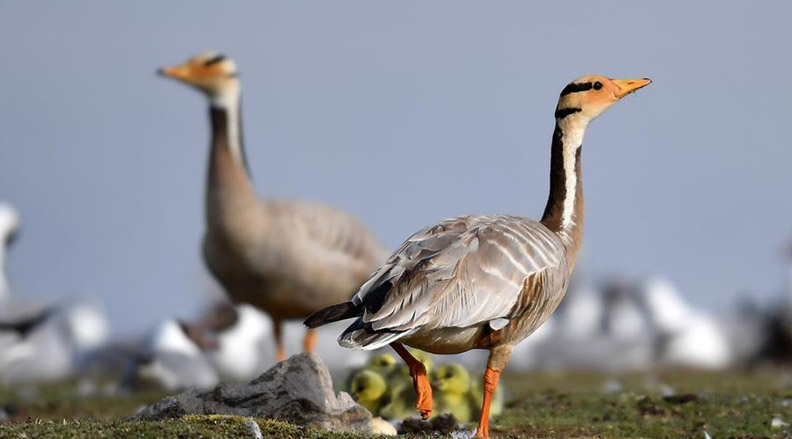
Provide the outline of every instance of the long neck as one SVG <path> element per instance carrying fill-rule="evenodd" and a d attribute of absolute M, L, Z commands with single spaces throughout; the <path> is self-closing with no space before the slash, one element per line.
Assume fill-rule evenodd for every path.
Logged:
<path fill-rule="evenodd" d="M 238 215 L 250 206 L 259 203 L 249 174 L 242 140 L 239 89 L 237 88 L 220 96 L 212 98 L 210 107 L 211 137 L 211 147 L 207 181 L 206 204 L 207 221 L 211 224 L 219 219 Z"/>
<path fill-rule="evenodd" d="M 579 117 L 557 118 L 552 143 L 550 181 L 550 191 L 544 213 L 541 222 L 552 231 L 558 234 L 565 245 L 570 269 L 576 260 L 581 246 L 584 223 L 585 210 L 582 186 L 581 159 L 582 143 L 587 123 Z"/>

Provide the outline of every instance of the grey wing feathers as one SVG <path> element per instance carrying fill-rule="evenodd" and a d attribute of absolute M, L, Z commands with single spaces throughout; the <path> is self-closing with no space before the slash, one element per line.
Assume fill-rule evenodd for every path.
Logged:
<path fill-rule="evenodd" d="M 411 332 L 419 328 L 466 327 L 501 318 L 509 318 L 513 309 L 518 309 L 523 282 L 526 276 L 548 267 L 556 267 L 565 264 L 565 250 L 558 238 L 538 222 L 526 218 L 504 215 L 486 215 L 461 217 L 447 220 L 426 228 L 411 236 L 361 288 L 353 298 L 352 303 L 363 308 L 361 318 L 351 327 L 365 328 L 370 332 L 403 333 Z"/>
<path fill-rule="evenodd" d="M 354 259 L 370 261 L 375 265 L 380 264 L 387 256 L 387 250 L 362 222 L 353 216 L 339 210 L 318 203 L 286 201 L 271 201 L 281 221 L 292 229 L 290 233 L 307 237 L 313 245 L 319 246 L 324 250 L 335 252 Z"/>

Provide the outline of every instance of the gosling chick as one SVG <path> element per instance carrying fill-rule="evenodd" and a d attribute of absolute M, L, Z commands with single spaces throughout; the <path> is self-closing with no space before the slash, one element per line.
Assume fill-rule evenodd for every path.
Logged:
<path fill-rule="evenodd" d="M 435 393 L 434 396 L 438 414 L 450 413 L 455 417 L 458 422 L 467 423 L 472 421 L 476 405 L 471 404 L 472 397 L 470 394 L 471 382 L 469 373 L 462 365 L 455 363 L 449 363 L 438 367 L 434 372 L 432 385 Z"/>
<path fill-rule="evenodd" d="M 394 371 L 388 378 L 387 403 L 381 407 L 379 413 L 381 417 L 391 420 L 395 419 L 399 420 L 411 417 L 414 413 L 415 399 L 415 395 L 412 388 L 412 380 L 406 367 L 397 367 Z"/>
<path fill-rule="evenodd" d="M 393 372 L 395 368 L 396 362 L 395 358 L 390 354 L 385 353 L 371 357 L 365 365 L 364 369 L 372 371 L 378 373 L 383 376 L 386 376 Z"/>
<path fill-rule="evenodd" d="M 378 414 L 387 391 L 387 384 L 384 378 L 380 374 L 373 371 L 364 369 L 356 373 L 353 377 L 350 384 L 350 393 L 353 399 L 375 416 Z"/>

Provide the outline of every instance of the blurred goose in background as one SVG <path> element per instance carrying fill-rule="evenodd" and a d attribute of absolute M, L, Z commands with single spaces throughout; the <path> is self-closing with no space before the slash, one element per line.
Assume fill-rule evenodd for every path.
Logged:
<path fill-rule="evenodd" d="M 663 279 L 655 278 L 648 280 L 643 287 L 643 298 L 657 337 L 656 355 L 658 364 L 705 369 L 721 369 L 730 366 L 731 353 L 727 335 L 712 316 L 689 305 L 671 283 Z"/>
<path fill-rule="evenodd" d="M 0 203 L 0 303 L 7 299 L 10 293 L 10 288 L 5 269 L 6 252 L 17 236 L 19 228 L 19 217 L 15 209 L 11 206 L 4 203 Z"/>
<path fill-rule="evenodd" d="M 148 337 L 139 351 L 130 362 L 121 380 L 121 387 L 130 390 L 138 390 L 152 387 L 171 391 L 196 387 L 201 388 L 208 388 L 220 382 L 217 373 L 208 358 L 204 355 L 203 351 L 211 348 L 200 329 L 174 319 L 169 319 L 159 324 Z"/>
<path fill-rule="evenodd" d="M 339 337 L 339 343 L 347 348 L 373 350 L 389 344 L 408 364 L 417 397 L 416 407 L 424 419 L 433 412 L 432 393 L 425 367 L 408 352 L 403 344 L 433 353 L 452 354 L 475 349 L 489 349 L 490 354 L 484 377 L 483 403 L 476 436 L 489 437 L 490 405 L 502 371 L 508 362 L 515 345 L 528 336 L 547 320 L 564 296 L 582 241 L 584 213 L 580 158 L 584 133 L 589 123 L 617 101 L 652 82 L 647 79 L 617 80 L 597 75 L 580 77 L 563 89 L 555 113 L 556 124 L 552 142 L 550 192 L 541 222 L 512 215 L 472 215 L 446 220 L 425 228 L 408 238 L 359 290 L 352 300 L 320 310 L 304 322 L 310 328 L 349 318 L 356 319 Z"/>
<path fill-rule="evenodd" d="M 0 324 L 0 382 L 9 383 L 51 381 L 74 377 L 83 371 L 87 360 L 107 343 L 109 331 L 107 319 L 101 307 L 97 302 L 89 299 L 78 298 L 63 304 L 49 307 L 36 313 L 13 321 L 3 320 Z"/>
<path fill-rule="evenodd" d="M 348 300 L 387 255 L 386 250 L 372 233 L 360 222 L 349 214 L 319 203 L 279 200 L 260 201 L 251 180 L 242 137 L 240 98 L 240 83 L 236 66 L 232 60 L 214 51 L 194 57 L 182 65 L 160 69 L 159 73 L 196 88 L 208 97 L 211 128 L 211 137 L 206 195 L 206 232 L 203 242 L 203 254 L 207 265 L 234 302 L 252 304 L 272 317 L 277 359 L 282 360 L 286 356 L 282 341 L 282 324 L 285 320 L 305 318 L 313 312 L 340 301 Z M 304 340 L 304 350 L 313 352 L 316 341 L 314 332 L 309 330 Z"/>

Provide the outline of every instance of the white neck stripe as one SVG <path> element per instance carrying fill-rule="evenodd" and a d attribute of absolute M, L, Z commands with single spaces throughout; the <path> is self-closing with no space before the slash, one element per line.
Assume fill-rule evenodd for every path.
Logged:
<path fill-rule="evenodd" d="M 575 123 L 565 123 L 563 129 L 563 163 L 565 175 L 565 198 L 563 203 L 562 218 L 562 229 L 566 229 L 575 225 L 573 215 L 575 207 L 577 187 L 578 184 L 576 172 L 576 156 L 578 148 L 582 145 L 583 138 L 585 131 L 585 124 Z"/>
<path fill-rule="evenodd" d="M 210 97 L 211 105 L 224 110 L 227 116 L 228 147 L 235 162 L 244 167 L 244 162 L 242 152 L 241 134 L 239 131 L 240 124 L 239 117 L 240 108 L 239 89 L 226 92 Z"/>

